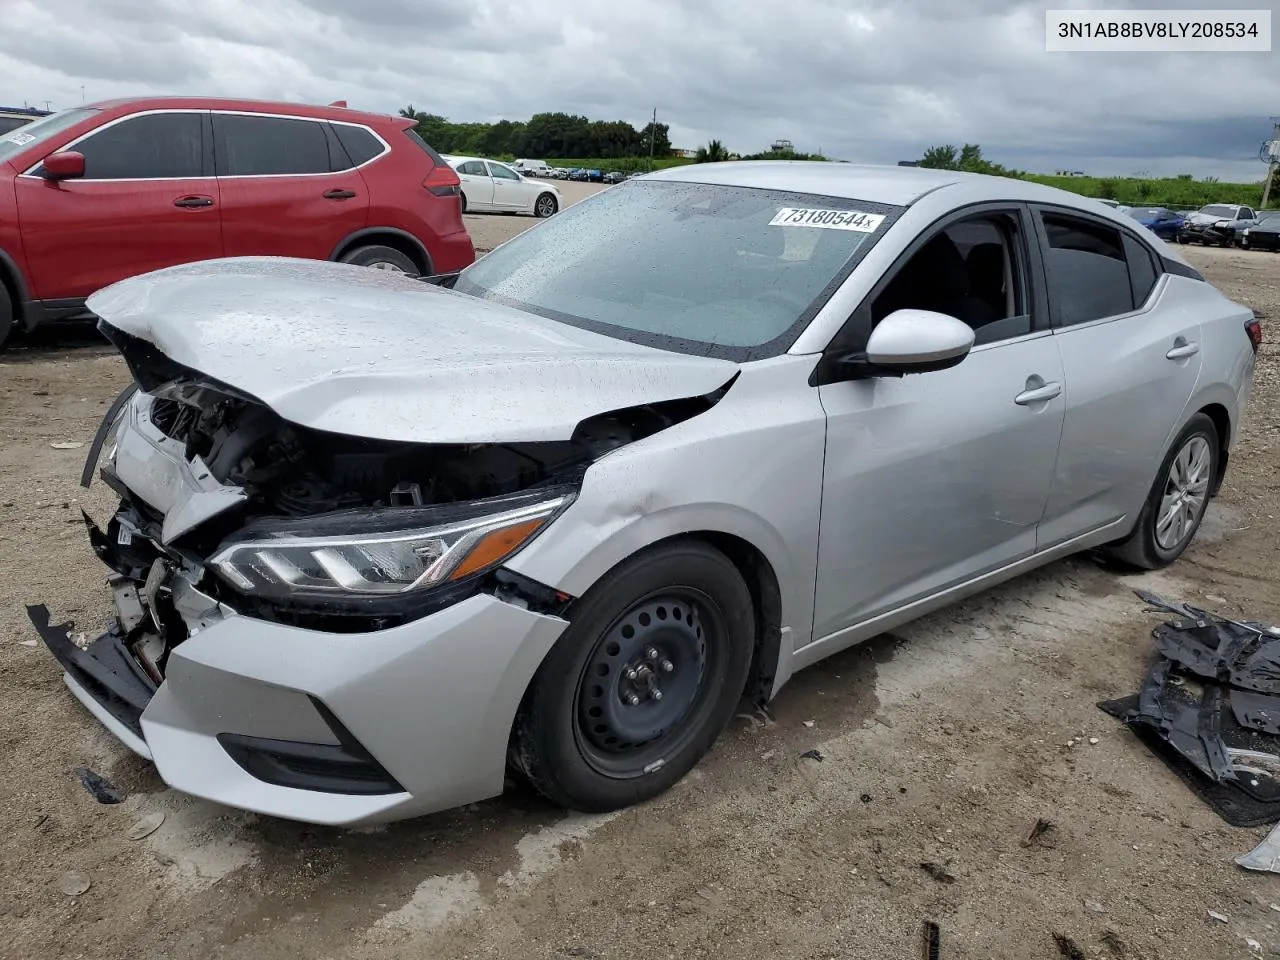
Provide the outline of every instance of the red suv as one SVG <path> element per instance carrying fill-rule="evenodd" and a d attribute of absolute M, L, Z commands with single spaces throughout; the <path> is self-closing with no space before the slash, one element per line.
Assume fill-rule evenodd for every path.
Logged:
<path fill-rule="evenodd" d="M 28 330 L 45 321 L 87 317 L 83 301 L 95 291 L 122 278 L 181 263 L 227 256 L 266 255 L 335 260 L 420 275 L 457 271 L 474 261 L 474 247 L 461 219 L 459 177 L 413 129 L 413 120 L 353 111 L 339 105 L 324 107 L 245 101 L 164 98 L 108 101 L 51 115 L 0 136 L 0 344 L 14 326 Z"/>

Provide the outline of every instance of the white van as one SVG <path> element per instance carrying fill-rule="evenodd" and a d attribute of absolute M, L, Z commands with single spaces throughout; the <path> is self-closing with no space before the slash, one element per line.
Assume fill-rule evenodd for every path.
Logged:
<path fill-rule="evenodd" d="M 548 177 L 552 175 L 552 169 L 544 160 L 517 159 L 513 166 L 517 170 L 525 176 Z"/>

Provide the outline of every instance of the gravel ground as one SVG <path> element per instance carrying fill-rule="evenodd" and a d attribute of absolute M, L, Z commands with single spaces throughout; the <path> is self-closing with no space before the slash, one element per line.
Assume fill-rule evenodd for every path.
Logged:
<path fill-rule="evenodd" d="M 71 697 L 23 616 L 23 603 L 48 601 L 55 617 L 95 631 L 108 614 L 101 569 L 87 549 L 76 511 L 105 512 L 111 504 L 75 485 L 84 449 L 56 450 L 51 443 L 86 441 L 127 375 L 118 359 L 83 335 L 49 335 L 0 357 L 0 753 L 0 957 L 183 958 L 614 958 L 916 958 L 922 921 L 940 923 L 943 958 L 1228 958 L 1280 951 L 1280 880 L 1242 871 L 1231 862 L 1266 833 L 1229 828 L 1093 703 L 1135 691 L 1151 658 L 1150 618 L 1130 592 L 1137 585 L 1225 612 L 1280 622 L 1280 450 L 1280 370 L 1272 323 L 1263 319 L 1271 339 L 1261 354 L 1249 418 L 1223 492 L 1189 554 L 1167 572 L 1124 578 L 1082 557 L 1058 563 L 798 674 L 774 705 L 775 720 L 743 714 L 691 777 L 653 803 L 609 817 L 566 816 L 522 791 L 455 812 L 366 832 L 328 830 L 240 814 L 179 796 L 108 736 Z M 1195 248 L 1187 253 L 1222 288 L 1266 317 L 1280 316 L 1280 256 Z M 97 805 L 71 771 L 91 766 L 129 794 L 119 805 Z M 58 889 L 67 870 L 84 872 L 93 885 L 75 898 Z M 146 839 L 128 839 L 137 819 L 159 812 L 164 824 Z M 516 231 L 533 223 L 528 218 L 490 217 L 483 229 Z M 1039 817 L 1057 825 L 1034 847 L 1020 844 Z"/>
<path fill-rule="evenodd" d="M 478 252 L 486 252 L 537 222 L 533 217 L 521 215 L 495 214 L 465 214 L 463 218 Z M 545 181 L 558 190 L 561 197 L 562 209 L 605 189 L 605 185 L 566 181 Z"/>

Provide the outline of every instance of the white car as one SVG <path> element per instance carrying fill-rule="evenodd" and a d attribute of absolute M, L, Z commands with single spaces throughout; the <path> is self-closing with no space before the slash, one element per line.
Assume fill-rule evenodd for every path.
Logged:
<path fill-rule="evenodd" d="M 445 160 L 457 173 L 461 182 L 463 212 L 510 212 L 531 214 L 539 218 L 547 218 L 559 211 L 561 204 L 560 193 L 556 187 L 544 182 L 527 179 L 511 166 L 496 161 L 473 157 L 445 156 Z"/>

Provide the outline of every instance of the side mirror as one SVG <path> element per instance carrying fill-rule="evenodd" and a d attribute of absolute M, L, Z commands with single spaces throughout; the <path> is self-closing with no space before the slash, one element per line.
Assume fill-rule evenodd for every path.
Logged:
<path fill-rule="evenodd" d="M 921 373 L 942 370 L 957 365 L 967 356 L 975 341 L 974 329 L 951 315 L 924 310 L 902 309 L 892 313 L 875 326 L 867 343 L 866 360 L 870 365 L 898 374 Z"/>
<path fill-rule="evenodd" d="M 85 157 L 81 153 L 74 151 L 60 151 L 47 156 L 43 161 L 44 175 L 46 179 L 56 181 L 83 177 L 85 173 Z"/>

